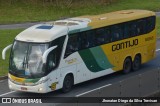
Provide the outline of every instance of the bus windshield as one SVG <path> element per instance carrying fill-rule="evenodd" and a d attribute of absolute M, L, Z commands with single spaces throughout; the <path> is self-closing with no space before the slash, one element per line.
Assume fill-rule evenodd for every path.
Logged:
<path fill-rule="evenodd" d="M 43 53 L 48 49 L 49 45 L 47 44 L 31 43 L 16 41 L 15 41 L 12 48 L 10 60 L 10 73 L 11 73 L 16 76 L 19 77 L 25 77 L 29 78 L 42 77 L 45 73 L 43 64 L 42 59 Z"/>

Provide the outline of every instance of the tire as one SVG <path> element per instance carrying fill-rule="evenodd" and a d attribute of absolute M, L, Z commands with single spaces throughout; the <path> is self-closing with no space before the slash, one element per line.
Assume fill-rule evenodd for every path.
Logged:
<path fill-rule="evenodd" d="M 67 75 L 64 79 L 62 91 L 65 93 L 69 92 L 72 88 L 73 84 L 73 77 L 71 75 Z"/>
<path fill-rule="evenodd" d="M 127 57 L 124 62 L 123 67 L 123 73 L 126 74 L 130 72 L 132 68 L 132 62 L 130 58 L 128 57 Z"/>
<path fill-rule="evenodd" d="M 141 57 L 138 55 L 136 55 L 133 62 L 132 66 L 132 70 L 135 71 L 139 70 L 141 65 Z"/>

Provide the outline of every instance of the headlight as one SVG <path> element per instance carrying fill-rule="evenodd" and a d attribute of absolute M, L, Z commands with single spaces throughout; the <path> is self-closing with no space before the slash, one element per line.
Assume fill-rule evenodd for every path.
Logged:
<path fill-rule="evenodd" d="M 38 91 L 43 91 L 43 88 L 39 88 Z"/>
<path fill-rule="evenodd" d="M 9 84 L 9 88 L 11 89 L 12 87 L 13 86 Z"/>

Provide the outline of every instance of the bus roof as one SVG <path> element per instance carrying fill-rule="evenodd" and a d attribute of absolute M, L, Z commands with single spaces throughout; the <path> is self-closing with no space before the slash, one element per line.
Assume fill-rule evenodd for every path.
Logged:
<path fill-rule="evenodd" d="M 35 25 L 23 31 L 19 34 L 17 35 L 15 39 L 20 41 L 29 42 L 42 43 L 49 42 L 57 38 L 68 34 L 69 32 L 81 29 L 84 29 L 88 27 L 88 22 L 89 24 L 90 20 L 85 18 L 69 18 L 71 19 L 60 20 L 53 22 L 42 24 Z"/>
<path fill-rule="evenodd" d="M 112 12 L 104 14 L 99 15 L 85 16 L 81 16 L 83 17 L 91 19 L 91 24 L 90 22 L 88 26 L 91 26 L 93 28 L 97 28 L 101 27 L 115 24 L 124 22 L 133 20 L 141 18 L 149 17 L 150 16 L 154 16 L 155 14 L 154 12 L 146 10 L 122 10 L 120 11 Z"/>
<path fill-rule="evenodd" d="M 98 15 L 82 16 L 73 18 L 63 19 L 65 20 L 60 20 L 53 22 L 42 24 L 35 25 L 25 30 L 19 34 L 17 35 L 15 39 L 18 40 L 28 42 L 36 42 L 40 43 L 49 42 L 61 36 L 67 35 L 69 33 L 73 33 L 82 31 L 90 29 L 98 28 L 100 27 L 107 26 L 119 23 L 133 20 L 146 17 L 153 16 L 155 15 L 155 13 L 151 11 L 145 10 L 120 10 L 122 11 L 118 11 L 104 14 Z"/>

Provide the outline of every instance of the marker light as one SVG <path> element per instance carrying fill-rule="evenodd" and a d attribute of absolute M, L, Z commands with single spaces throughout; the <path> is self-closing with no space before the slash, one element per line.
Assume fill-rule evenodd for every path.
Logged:
<path fill-rule="evenodd" d="M 39 88 L 38 91 L 42 91 L 43 89 L 44 88 Z"/>
<path fill-rule="evenodd" d="M 9 88 L 12 88 L 12 85 L 9 84 Z"/>

